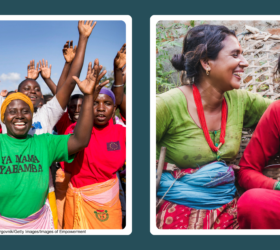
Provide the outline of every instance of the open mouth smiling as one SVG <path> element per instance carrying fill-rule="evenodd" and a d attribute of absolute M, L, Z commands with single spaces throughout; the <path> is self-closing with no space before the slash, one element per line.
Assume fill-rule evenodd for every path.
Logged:
<path fill-rule="evenodd" d="M 31 100 L 32 101 L 36 101 L 37 97 L 38 96 L 31 95 L 33 96 L 29 96 L 29 97 Z"/>
<path fill-rule="evenodd" d="M 78 120 L 79 116 L 79 114 L 74 114 L 73 118 L 74 116 L 74 119 Z"/>
<path fill-rule="evenodd" d="M 27 123 L 25 122 L 17 122 L 13 123 L 13 124 L 15 128 L 20 130 L 25 128 Z"/>
<path fill-rule="evenodd" d="M 237 72 L 234 72 L 233 75 L 239 80 L 241 80 L 244 72 L 239 72 L 241 71 Z"/>

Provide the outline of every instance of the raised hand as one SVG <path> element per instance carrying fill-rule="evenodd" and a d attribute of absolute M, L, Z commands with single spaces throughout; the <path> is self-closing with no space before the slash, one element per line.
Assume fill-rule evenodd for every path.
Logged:
<path fill-rule="evenodd" d="M 39 69 L 38 71 L 39 63 L 37 63 L 36 69 L 35 67 L 35 61 L 33 60 L 31 60 L 30 63 L 27 68 L 27 77 L 24 78 L 27 78 L 35 80 L 38 78 L 40 71 Z"/>
<path fill-rule="evenodd" d="M 100 60 L 96 59 L 95 58 L 94 65 L 93 67 L 96 72 L 97 75 L 100 75 L 100 73 L 103 67 L 102 65 L 99 65 L 99 61 Z M 105 74 L 103 71 L 102 73 L 102 77 L 100 78 L 99 76 L 99 82 L 104 75 L 105 75 L 107 71 L 105 69 Z M 91 70 L 90 72 L 88 67 L 87 76 L 91 74 Z"/>
<path fill-rule="evenodd" d="M 73 78 L 77 83 L 81 91 L 84 95 L 95 95 L 97 96 L 102 87 L 109 83 L 109 80 L 99 84 L 100 81 L 102 77 L 106 74 L 106 70 L 105 70 L 102 72 L 100 72 L 99 68 L 100 68 L 98 59 L 96 59 L 94 63 L 94 67 L 92 67 L 92 63 L 90 62 L 88 66 L 88 69 L 86 78 L 84 81 L 80 81 L 78 77 L 74 76 L 73 77 Z"/>
<path fill-rule="evenodd" d="M 47 59 L 45 63 L 44 59 L 42 59 L 42 63 L 40 59 L 39 64 L 40 62 L 40 68 L 39 68 L 42 78 L 47 79 L 49 79 L 51 75 L 51 64 L 49 68 L 48 66 L 48 62 Z"/>
<path fill-rule="evenodd" d="M 2 97 L 6 97 L 8 93 L 8 91 L 6 90 L 2 90 L 0 94 Z"/>
<path fill-rule="evenodd" d="M 92 31 L 96 24 L 96 22 L 90 21 L 86 21 L 86 23 L 83 22 L 85 21 L 79 21 L 78 24 L 78 28 L 80 35 L 82 35 L 86 37 L 89 37 Z M 91 24 L 93 23 L 93 25 Z"/>
<path fill-rule="evenodd" d="M 126 63 L 126 44 L 124 44 L 120 50 L 120 52 L 119 50 L 114 60 L 114 66 L 119 69 L 122 69 Z"/>
<path fill-rule="evenodd" d="M 75 56 L 77 47 L 76 45 L 74 48 L 73 50 L 73 41 L 70 41 L 70 48 L 69 45 L 69 41 L 67 41 L 64 46 L 63 50 L 61 51 L 63 51 L 63 55 L 67 63 L 71 63 L 73 60 Z"/>

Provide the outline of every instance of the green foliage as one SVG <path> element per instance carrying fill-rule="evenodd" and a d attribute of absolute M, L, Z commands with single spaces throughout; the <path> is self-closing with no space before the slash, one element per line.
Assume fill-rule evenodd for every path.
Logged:
<path fill-rule="evenodd" d="M 102 83 L 108 80 L 109 80 L 109 83 L 105 86 L 110 89 L 111 89 L 111 88 L 114 83 L 114 72 L 112 71 L 107 72 L 102 78 L 101 77 L 100 83 Z M 105 68 L 104 66 L 103 71 L 107 69 Z"/>
<path fill-rule="evenodd" d="M 171 60 L 171 56 L 168 53 L 167 48 L 173 46 L 182 47 L 182 44 L 174 41 L 179 38 L 182 33 L 186 33 L 189 28 L 188 25 L 177 23 L 175 23 L 168 27 L 164 27 L 161 23 L 157 25 L 156 34 L 156 48 L 158 55 L 156 61 L 156 87 L 157 93 L 163 92 L 175 87 L 176 85 L 174 82 L 172 83 L 169 82 L 172 73 L 176 72 L 175 70 L 165 71 L 163 65 L 165 63 Z M 180 28 L 180 33 L 178 31 Z"/>

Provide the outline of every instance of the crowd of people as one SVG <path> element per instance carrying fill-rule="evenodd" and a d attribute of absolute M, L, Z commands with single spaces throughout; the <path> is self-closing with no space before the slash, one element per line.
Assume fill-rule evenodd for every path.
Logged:
<path fill-rule="evenodd" d="M 126 80 L 126 45 L 124 44 L 118 52 L 114 60 L 114 82 L 111 89 L 105 86 L 109 81 L 100 82 L 107 73 L 99 63 L 98 59 L 88 65 L 87 74 L 84 80 L 79 79 L 83 65 L 87 42 L 97 22 L 92 21 L 78 21 L 79 38 L 78 45 L 73 48 L 73 42 L 67 41 L 63 49 L 65 64 L 58 83 L 54 83 L 51 78 L 51 66 L 43 58 L 36 66 L 34 60 L 30 61 L 27 70 L 27 77 L 18 86 L 17 90 L 11 91 L 3 90 L 0 97 L 1 115 L 1 139 L 0 151 L 2 162 L 0 168 L 0 229 L 121 229 L 125 227 L 125 178 L 126 144 L 126 98 L 124 92 L 124 88 Z M 36 80 L 40 75 L 54 95 L 43 95 L 41 88 Z M 77 83 L 82 94 L 71 95 Z M 115 113 L 119 110 L 119 118 Z"/>
<path fill-rule="evenodd" d="M 280 182 L 263 175 L 262 171 L 274 155 L 279 151 L 280 141 L 280 101 L 273 101 L 258 94 L 239 89 L 243 73 L 248 64 L 234 31 L 230 30 L 226 26 L 210 25 L 198 25 L 188 31 L 183 41 L 182 53 L 173 56 L 171 62 L 175 69 L 181 72 L 181 87 L 171 90 L 157 96 L 156 111 L 156 129 L 157 159 L 159 159 L 161 147 L 166 147 L 166 156 L 159 188 L 156 193 L 158 197 L 156 222 L 158 229 L 280 229 L 279 211 Z M 238 166 L 230 165 L 237 155 L 240 146 L 243 127 L 253 127 L 258 125 L 248 145 Z M 240 198 L 237 194 L 235 184 L 236 179 L 241 187 L 247 190 Z M 280 57 L 275 73 L 280 73 Z"/>

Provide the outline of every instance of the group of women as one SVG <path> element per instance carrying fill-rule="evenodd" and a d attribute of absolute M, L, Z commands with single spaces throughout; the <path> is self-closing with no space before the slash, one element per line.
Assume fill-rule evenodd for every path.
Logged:
<path fill-rule="evenodd" d="M 122 229 L 123 213 L 119 195 L 120 183 L 116 173 L 125 165 L 126 153 L 125 102 L 124 88 L 125 80 L 126 48 L 125 43 L 117 54 L 114 61 L 114 83 L 111 90 L 104 86 L 110 81 L 100 82 L 106 73 L 99 64 L 98 59 L 88 65 L 86 80 L 81 81 L 79 77 L 83 64 L 87 43 L 96 22 L 90 21 L 78 21 L 79 38 L 78 45 L 73 48 L 73 43 L 66 42 L 63 51 L 65 64 L 57 86 L 51 79 L 51 64 L 48 68 L 48 62 L 43 60 L 35 67 L 34 60 L 29 63 L 27 79 L 19 84 L 17 92 L 2 91 L 0 96 L 1 114 L 1 126 L 2 130 L 0 151 L 2 162 L 0 168 L 0 229 Z M 55 96 L 43 96 L 39 85 L 36 80 L 40 74 L 43 79 Z M 59 161 L 61 167 L 57 170 L 53 181 L 50 166 Z M 71 95 L 77 83 L 83 95 Z M 120 109 L 121 119 L 115 119 L 115 110 Z"/>
<path fill-rule="evenodd" d="M 248 63 L 244 57 L 243 52 L 234 31 L 230 30 L 226 26 L 208 25 L 199 25 L 189 30 L 184 38 L 182 53 L 178 55 L 174 55 L 171 62 L 175 69 L 182 71 L 181 76 L 182 86 L 164 93 L 157 96 L 156 111 L 156 128 L 157 160 L 162 146 L 166 148 L 166 153 L 164 169 L 157 195 L 160 199 L 157 205 L 157 228 L 163 229 L 280 229 L 280 182 L 263 175 L 262 171 L 270 159 L 278 152 L 280 144 L 280 101 L 273 101 L 248 91 L 239 89 L 242 75 Z M 242 128 L 257 126 L 251 140 L 244 153 L 239 166 L 229 165 L 235 159 L 240 147 Z M 236 177 L 240 186 L 248 190 L 239 198 L 236 192 L 235 181 Z M 276 72 L 280 69 L 280 58 Z"/>

